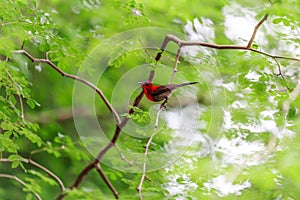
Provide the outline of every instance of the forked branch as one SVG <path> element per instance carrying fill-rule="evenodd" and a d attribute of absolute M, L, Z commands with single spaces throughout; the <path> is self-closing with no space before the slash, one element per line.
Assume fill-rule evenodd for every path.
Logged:
<path fill-rule="evenodd" d="M 116 127 L 114 135 L 110 142 L 100 151 L 95 160 L 84 168 L 78 176 L 70 188 L 77 188 L 80 184 L 85 176 L 93 169 L 96 168 L 97 171 L 105 182 L 114 195 L 117 200 L 118 198 L 118 193 L 110 182 L 109 180 L 104 173 L 99 162 L 107 152 L 109 150 L 115 145 L 119 137 L 123 127 L 127 124 L 127 123 L 129 119 L 127 117 L 123 119 L 121 123 L 116 125 Z M 137 107 L 139 104 L 144 94 L 142 91 L 135 99 L 133 105 L 133 107 Z M 154 72 L 152 69 L 149 76 L 149 80 L 153 80 L 154 76 Z M 63 199 L 62 198 L 66 195 L 62 194 L 58 196 L 57 200 Z M 132 109 L 129 109 L 128 113 L 131 114 L 135 111 L 131 108 Z"/>
<path fill-rule="evenodd" d="M 254 28 L 253 32 L 246 46 L 234 45 L 224 45 L 202 42 L 198 41 L 194 42 L 190 41 L 182 41 L 177 37 L 173 35 L 166 35 L 160 49 L 161 51 L 156 54 L 155 61 L 159 61 L 169 42 L 171 41 L 175 42 L 178 46 L 178 50 L 177 52 L 173 71 L 170 78 L 169 83 L 171 83 L 174 78 L 175 74 L 177 71 L 177 65 L 179 60 L 181 48 L 184 46 L 202 46 L 215 49 L 223 50 L 227 49 L 234 50 L 242 50 L 255 52 L 269 57 L 273 58 L 276 62 L 279 65 L 276 59 L 284 59 L 296 61 L 300 61 L 300 59 L 296 58 L 274 55 L 261 51 L 254 49 L 251 47 L 254 41 L 257 32 L 261 26 L 268 18 L 268 14 L 266 14 L 257 24 Z M 140 200 L 144 199 L 142 198 L 142 186 L 146 176 L 146 157 L 143 166 L 143 170 L 139 185 L 137 189 L 139 194 Z M 167 99 L 161 104 L 160 108 L 157 112 L 154 129 L 154 133 L 158 126 L 159 117 L 161 112 L 165 108 L 167 103 Z M 148 151 L 152 140 L 155 134 L 152 134 L 147 143 L 144 153 L 145 158 L 148 154 Z M 280 71 L 280 74 L 284 80 L 284 78 Z M 280 70 L 280 65 L 278 69 Z"/>
<path fill-rule="evenodd" d="M 265 52 L 254 49 L 251 47 L 255 38 L 256 34 L 258 30 L 261 26 L 267 19 L 268 15 L 266 14 L 258 23 L 255 27 L 253 31 L 252 35 L 246 46 L 236 45 L 223 45 L 219 44 L 209 43 L 198 41 L 184 41 L 173 35 L 166 35 L 166 36 L 162 44 L 160 50 L 161 50 L 155 57 L 156 61 L 159 61 L 163 52 L 164 52 L 169 42 L 171 41 L 175 42 L 178 46 L 180 48 L 184 46 L 200 46 L 207 47 L 215 49 L 224 50 L 229 50 L 227 49 L 234 50 L 242 50 L 255 52 L 272 58 L 291 60 L 296 61 L 300 61 L 300 59 L 291 57 L 288 57 L 270 54 Z"/>

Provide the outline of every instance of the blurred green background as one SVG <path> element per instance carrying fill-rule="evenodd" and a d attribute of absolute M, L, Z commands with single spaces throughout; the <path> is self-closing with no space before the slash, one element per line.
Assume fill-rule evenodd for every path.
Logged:
<path fill-rule="evenodd" d="M 246 45 L 256 24 L 268 12 L 269 17 L 259 30 L 252 47 L 258 50 L 287 57 L 299 58 L 299 15 L 300 3 L 296 1 L 258 0 L 254 2 L 243 1 L 179 0 L 155 1 L 81 0 L 50 0 L 46 1 L 32 0 L 0 0 L 0 121 L 1 125 L 0 144 L 1 155 L 0 170 L 0 199 L 35 199 L 34 192 L 44 199 L 54 199 L 62 192 L 57 182 L 44 171 L 29 163 L 30 158 L 54 173 L 69 188 L 83 168 L 95 159 L 93 154 L 100 150 L 97 143 L 93 147 L 96 152 L 90 152 L 80 138 L 72 112 L 76 111 L 83 127 L 93 134 L 98 134 L 89 124 L 94 116 L 86 106 L 85 92 L 92 91 L 82 84 L 80 93 L 74 92 L 74 80 L 63 77 L 46 64 L 34 63 L 24 56 L 13 52 L 23 48 L 36 58 L 45 58 L 47 51 L 51 61 L 66 73 L 83 75 L 90 82 L 98 71 L 104 72 L 97 85 L 114 105 L 118 113 L 125 117 L 129 106 L 141 90 L 135 82 L 145 80 L 150 70 L 155 69 L 154 81 L 163 84 L 168 82 L 173 68 L 177 46 L 170 43 L 159 64 L 155 65 L 154 59 L 164 38 L 162 33 L 148 33 L 152 40 L 117 41 L 108 39 L 136 28 L 154 27 L 177 32 L 182 40 L 201 41 L 213 43 Z M 182 136 L 192 134 L 188 148 L 167 167 L 147 173 L 142 192 L 144 199 L 300 199 L 300 184 L 299 161 L 300 157 L 299 116 L 299 62 L 287 59 L 275 59 L 252 52 L 233 50 L 218 50 L 196 47 L 183 47 L 175 82 L 188 81 L 200 81 L 196 87 L 180 90 L 175 93 L 182 105 L 172 98 L 162 116 L 160 131 L 151 144 L 150 151 L 166 151 L 181 148 L 174 143 Z M 131 116 L 133 123 L 142 128 L 130 130 L 132 134 L 122 134 L 117 144 L 124 150 L 131 152 L 144 153 L 147 137 L 151 134 L 157 107 L 143 98 L 139 115 Z M 140 199 L 136 190 L 142 174 L 115 170 L 111 165 L 125 165 L 119 156 L 105 158 L 113 164 L 103 164 L 102 168 L 120 195 L 120 199 Z M 92 170 L 84 179 L 78 189 L 70 190 L 64 199 L 113 199 L 111 192 L 96 171 Z M 112 116 L 97 95 L 94 104 L 96 116 L 105 135 L 109 138 L 113 136 L 115 125 Z M 114 93 L 115 86 L 124 76 L 143 64 L 147 65 L 140 77 L 134 75 L 128 84 L 119 84 L 118 93 Z M 175 128 L 176 120 L 167 116 L 183 113 L 184 128 Z M 85 60 L 91 56 L 99 61 L 96 66 Z M 189 125 L 189 116 L 195 120 L 196 126 Z M 108 48 L 96 49 L 105 41 Z M 11 178 L 16 177 L 23 181 L 24 185 Z M 102 54 L 108 59 L 101 59 Z M 149 46 L 155 47 L 142 49 Z"/>

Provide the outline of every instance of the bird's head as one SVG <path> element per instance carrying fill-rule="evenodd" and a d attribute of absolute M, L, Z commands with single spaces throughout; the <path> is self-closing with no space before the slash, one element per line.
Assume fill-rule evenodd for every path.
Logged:
<path fill-rule="evenodd" d="M 139 82 L 138 83 L 143 86 L 144 85 L 145 85 L 151 84 L 151 81 L 147 80 Z"/>

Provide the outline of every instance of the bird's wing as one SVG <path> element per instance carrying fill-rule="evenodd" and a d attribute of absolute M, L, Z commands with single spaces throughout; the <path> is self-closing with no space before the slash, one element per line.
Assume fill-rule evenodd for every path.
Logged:
<path fill-rule="evenodd" d="M 162 94 L 165 93 L 169 93 L 172 89 L 172 87 L 169 87 L 173 85 L 164 85 L 166 86 L 161 86 L 155 89 L 152 94 L 153 96 L 157 96 Z"/>

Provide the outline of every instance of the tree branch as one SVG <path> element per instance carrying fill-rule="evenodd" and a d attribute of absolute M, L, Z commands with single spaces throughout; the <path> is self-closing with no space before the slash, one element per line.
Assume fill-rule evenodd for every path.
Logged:
<path fill-rule="evenodd" d="M 91 88 L 98 94 L 105 104 L 112 114 L 117 124 L 120 124 L 121 121 L 118 114 L 106 98 L 102 91 L 93 84 L 90 82 L 82 78 L 75 75 L 69 74 L 65 72 L 59 68 L 52 62 L 50 61 L 48 57 L 48 52 L 46 55 L 46 59 L 42 59 L 36 58 L 34 57 L 25 50 L 23 49 L 19 50 L 12 52 L 18 54 L 23 54 L 33 62 L 40 63 L 45 63 L 52 67 L 55 70 L 61 75 L 68 78 L 73 79 L 77 81 L 81 82 Z"/>
<path fill-rule="evenodd" d="M 202 46 L 221 50 L 230 49 L 251 51 L 273 58 L 277 64 L 279 69 L 279 73 L 282 77 L 285 82 L 284 76 L 281 73 L 280 66 L 276 59 L 284 59 L 296 61 L 300 61 L 300 59 L 289 57 L 274 55 L 261 51 L 251 48 L 257 32 L 261 25 L 269 18 L 267 13 L 257 24 L 254 28 L 253 32 L 246 46 L 234 45 L 222 45 L 203 42 L 199 42 L 183 41 L 173 35 L 166 35 L 166 36 L 161 46 L 161 51 L 156 54 L 155 61 L 159 61 L 163 52 L 164 52 L 169 42 L 171 41 L 175 42 L 178 46 L 178 50 L 177 52 L 173 71 L 170 78 L 169 83 L 171 83 L 174 78 L 175 74 L 177 71 L 177 66 L 180 54 L 181 48 L 184 46 Z M 143 171 L 141 179 L 137 190 L 139 194 L 140 200 L 144 199 L 142 198 L 142 186 L 146 176 L 146 159 L 151 142 L 155 134 L 152 134 L 147 143 L 144 154 L 145 158 L 143 165 Z M 156 131 L 160 114 L 166 106 L 168 97 L 161 105 L 157 113 L 155 122 L 154 131 Z M 171 94 L 168 96 L 171 96 L 172 92 Z"/>
<path fill-rule="evenodd" d="M 31 164 L 36 167 L 39 168 L 55 179 L 58 183 L 61 189 L 61 191 L 64 191 L 65 189 L 65 187 L 63 183 L 58 176 L 57 176 L 52 172 L 48 169 L 32 160 L 33 159 L 29 159 L 27 160 L 29 164 Z"/>
<path fill-rule="evenodd" d="M 21 118 L 23 122 L 24 124 L 25 122 L 24 108 L 23 103 L 22 96 L 19 89 L 18 85 L 15 81 L 12 76 L 7 69 L 5 69 L 8 76 L 11 80 L 12 81 L 17 93 L 20 104 L 21 116 Z"/>
<path fill-rule="evenodd" d="M 286 88 L 290 91 L 292 91 L 288 86 L 288 85 L 283 74 L 281 70 L 281 67 L 279 63 L 275 57 L 274 60 L 276 63 L 278 67 L 278 72 L 277 76 L 281 76 L 281 77 L 285 84 Z"/>
<path fill-rule="evenodd" d="M 100 175 L 106 184 L 113 193 L 116 199 L 118 199 L 118 193 L 107 177 L 104 173 L 99 162 L 97 162 L 96 164 L 95 162 L 95 167 L 97 171 Z"/>
<path fill-rule="evenodd" d="M 110 142 L 100 151 L 95 160 L 84 168 L 76 179 L 75 181 L 70 188 L 76 188 L 79 186 L 83 179 L 89 172 L 91 169 L 96 168 L 98 172 L 101 176 L 116 198 L 118 198 L 118 194 L 114 188 L 113 189 L 112 185 L 109 180 L 104 173 L 101 167 L 97 167 L 100 160 L 101 160 L 108 150 L 112 148 L 116 143 L 120 135 L 122 129 L 127 123 L 129 119 L 127 117 L 123 119 L 121 123 L 116 125 L 116 127 L 114 135 Z M 144 94 L 143 91 L 135 98 L 133 105 L 134 107 L 138 106 Z M 149 80 L 153 80 L 154 76 L 154 70 L 152 70 L 149 76 Z M 64 196 L 64 194 L 60 194 L 57 199 L 57 200 L 61 200 Z M 135 111 L 131 108 L 132 109 L 129 109 L 128 113 L 131 114 Z"/>
<path fill-rule="evenodd" d="M 15 180 L 25 187 L 29 189 L 29 191 L 30 191 L 35 195 L 38 200 L 42 200 L 40 196 L 38 196 L 40 195 L 30 189 L 27 184 L 16 176 L 11 175 L 7 174 L 0 174 L 0 178 L 6 178 Z"/>
<path fill-rule="evenodd" d="M 247 48 L 248 49 L 250 49 L 253 42 L 255 38 L 257 32 L 261 25 L 267 20 L 268 16 L 268 14 L 266 14 L 258 23 L 255 27 L 251 37 L 248 43 Z"/>
<path fill-rule="evenodd" d="M 138 185 L 137 192 L 138 190 L 140 200 L 142 200 L 143 199 L 142 194 L 142 186 L 146 176 L 146 160 L 147 158 L 150 145 L 153 139 L 155 134 L 153 133 L 150 137 L 146 145 L 144 155 L 144 159 L 142 176 L 140 180 L 139 187 Z"/>
<path fill-rule="evenodd" d="M 36 167 L 40 169 L 46 173 L 54 179 L 59 185 L 61 189 L 61 191 L 64 191 L 65 189 L 65 187 L 63 183 L 59 178 L 58 176 L 57 176 L 52 172 L 48 169 L 34 161 L 31 158 L 29 159 L 24 158 L 19 161 L 24 162 L 28 164 L 31 164 Z M 2 158 L 1 160 L 0 158 L 0 162 L 13 162 L 7 158 Z"/>
<path fill-rule="evenodd" d="M 209 43 L 197 41 L 192 42 L 190 41 L 183 41 L 179 39 L 179 38 L 173 35 L 167 34 L 161 46 L 161 52 L 159 52 L 156 56 L 156 61 L 159 61 L 163 52 L 164 52 L 169 42 L 172 41 L 176 43 L 179 47 L 180 48 L 184 46 L 200 46 L 207 47 L 215 49 L 224 50 L 229 50 L 227 49 L 234 50 L 242 50 L 255 52 L 272 58 L 285 59 L 287 60 L 300 61 L 300 59 L 297 58 L 274 55 L 261 51 L 251 48 L 251 46 L 253 42 L 257 32 L 260 27 L 267 19 L 268 15 L 266 14 L 259 22 L 255 27 L 253 31 L 252 35 L 247 45 L 248 46 L 232 45 L 224 45 Z"/>

